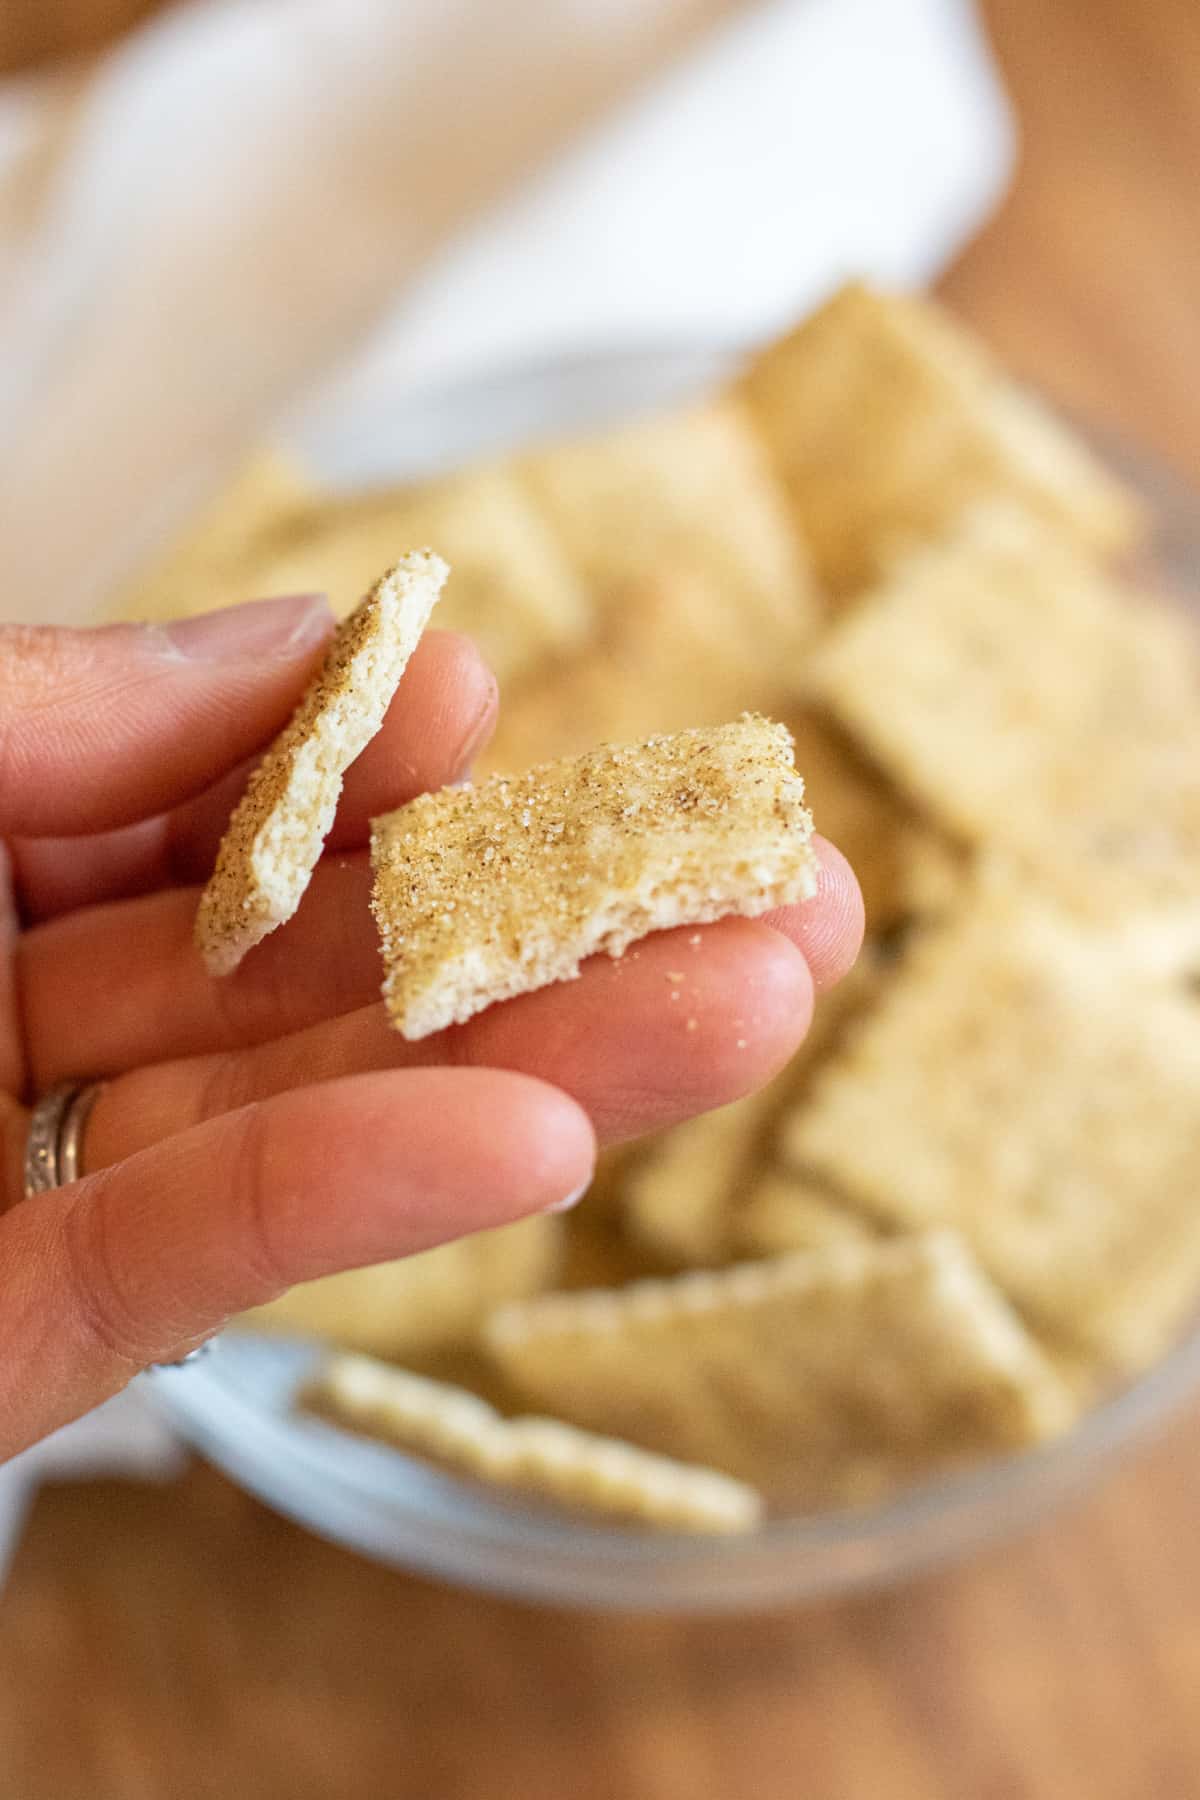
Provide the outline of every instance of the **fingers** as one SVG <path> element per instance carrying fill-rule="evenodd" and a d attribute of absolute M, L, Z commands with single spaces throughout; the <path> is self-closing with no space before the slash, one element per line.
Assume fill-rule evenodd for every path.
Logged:
<path fill-rule="evenodd" d="M 212 1116 L 305 1084 L 351 1074 L 439 1062 L 509 1069 L 553 1082 L 585 1108 L 602 1143 L 634 1136 L 737 1098 L 768 1080 L 797 1049 L 812 1016 L 812 982 L 803 956 L 780 934 L 756 922 L 731 918 L 702 932 L 685 930 L 653 936 L 618 961 L 599 956 L 586 963 L 579 980 L 523 997 L 423 1043 L 410 1046 L 391 1029 L 380 1004 L 252 1049 L 155 1065 L 120 1077 L 105 1089 L 91 1114 L 86 1143 L 87 1168 L 103 1166 Z"/>
<path fill-rule="evenodd" d="M 497 683 L 469 639 L 457 633 L 430 632 L 418 645 L 379 733 L 348 772 L 330 847 L 360 847 L 367 842 L 370 817 L 460 778 L 485 745 L 496 722 Z M 86 838 L 17 839 L 13 848 L 25 917 L 42 920 L 79 907 L 186 883 L 204 882 L 212 867 L 217 847 L 255 760 L 251 757 L 204 793 L 182 806 L 118 830 Z"/>
<path fill-rule="evenodd" d="M 114 828 L 165 810 L 194 795 L 269 739 L 286 720 L 321 656 L 332 627 L 331 615 L 319 596 L 259 602 L 165 625 L 115 625 L 85 632 L 46 627 L 0 626 L 0 833 L 11 836 L 87 833 Z"/>
<path fill-rule="evenodd" d="M 302 1281 L 345 1268 L 406 1255 L 469 1231 L 495 1226 L 560 1203 L 590 1179 L 595 1147 L 586 1117 L 567 1096 L 525 1077 L 484 1070 L 418 1071 L 362 1077 L 298 1091 L 212 1121 L 72 1186 L 21 1204 L 0 1220 L 0 1456 L 9 1455 L 118 1390 L 142 1365 L 178 1355 L 236 1313 Z"/>
<path fill-rule="evenodd" d="M 27 932 L 21 941 L 19 961 L 23 1014 L 34 1076 L 39 1087 L 69 1076 L 110 1074 L 151 1062 L 255 1045 L 373 1003 L 378 998 L 381 968 L 374 924 L 368 909 L 371 878 L 365 855 L 323 860 L 295 919 L 256 949 L 232 977 L 218 982 L 208 977 L 191 941 L 196 893 L 183 889 L 67 916 Z M 770 923 L 803 950 L 818 985 L 827 985 L 852 963 L 861 935 L 861 900 L 843 858 L 822 844 L 822 886 L 814 901 L 770 915 Z M 570 1009 L 576 989 L 559 990 Z"/>

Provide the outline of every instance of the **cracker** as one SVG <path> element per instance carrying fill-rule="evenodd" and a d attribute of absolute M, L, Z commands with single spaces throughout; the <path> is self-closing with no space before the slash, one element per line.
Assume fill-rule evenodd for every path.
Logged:
<path fill-rule="evenodd" d="M 620 603 L 602 616 L 597 632 L 585 652 L 547 667 L 505 698 L 497 730 L 481 767 L 493 770 L 515 771 L 547 759 L 577 754 L 601 742 L 630 742 L 692 726 L 715 725 L 748 709 L 773 715 L 795 705 L 795 676 L 790 662 L 764 653 L 763 639 L 748 629 L 740 597 L 697 569 L 679 568 L 661 571 L 627 587 Z"/>
<path fill-rule="evenodd" d="M 1118 1369 L 1141 1367 L 1162 1351 L 1200 1301 L 1200 1145 L 1194 1120 L 1200 1086 L 1200 1012 L 1180 996 L 1134 984 L 1120 941 L 1088 940 L 1077 925 L 1011 893 L 991 891 L 918 941 L 783 1129 L 780 1150 L 799 1173 L 828 1182 L 885 1226 L 903 1231 L 943 1225 L 959 1232 L 998 1285 L 1050 1338 L 1098 1355 Z"/>
<path fill-rule="evenodd" d="M 408 1258 L 349 1271 L 296 1286 L 273 1301 L 242 1316 L 238 1324 L 247 1329 L 314 1337 L 340 1347 L 385 1358 L 404 1359 L 469 1344 L 484 1316 L 502 1302 L 532 1295 L 550 1285 L 560 1270 L 563 1220 L 539 1216 L 502 1228 L 465 1237 Z"/>
<path fill-rule="evenodd" d="M 751 1179 L 733 1218 L 733 1251 L 746 1258 L 767 1258 L 801 1251 L 822 1250 L 831 1245 L 857 1241 L 872 1235 L 872 1224 L 818 1183 L 772 1163 Z"/>
<path fill-rule="evenodd" d="M 1052 532 L 1013 510 L 992 506 L 969 514 L 943 542 L 913 555 L 825 639 L 808 667 L 813 685 L 842 722 L 925 810 L 967 843 L 1004 848 L 1030 864 L 1067 900 L 1103 917 L 1200 903 L 1200 639 L 1184 619 L 1119 587 Z"/>
<path fill-rule="evenodd" d="M 556 539 L 514 476 L 499 467 L 485 466 L 409 488 L 329 500 L 311 510 L 300 528 L 282 532 L 249 572 L 256 592 L 327 591 L 340 614 L 353 605 L 398 544 L 436 544 L 455 572 L 439 611 L 439 625 L 472 635 L 497 677 L 504 683 L 537 666 L 544 658 L 584 642 L 592 618 L 586 591 Z"/>
<path fill-rule="evenodd" d="M 623 1213 L 631 1237 L 667 1262 L 713 1266 L 735 1254 L 742 1240 L 741 1215 L 751 1193 L 755 1191 L 777 1121 L 836 1042 L 846 1022 L 866 1000 L 874 985 L 873 960 L 869 950 L 838 987 L 817 999 L 810 1029 L 803 1046 L 783 1071 L 763 1088 L 730 1104 L 684 1122 L 652 1138 L 622 1182 Z"/>
<path fill-rule="evenodd" d="M 392 1023 L 409 1038 L 418 1038 L 470 1017 L 488 1005 L 576 975 L 583 958 L 601 951 L 615 957 L 646 933 L 738 913 L 751 916 L 816 892 L 817 868 L 801 780 L 792 767 L 791 739 L 783 727 L 748 715 L 736 723 L 617 748 L 606 746 L 580 757 L 421 798 L 373 823 L 372 856 L 376 877 L 372 905 L 381 935 L 385 970 L 383 990 Z"/>
<path fill-rule="evenodd" d="M 1101 554 L 1123 549 L 1140 535 L 1141 519 L 1132 497 L 1112 479 L 1077 438 L 1007 379 L 982 346 L 928 301 L 876 292 L 854 283 L 837 292 L 814 316 L 754 360 L 739 388 L 773 455 L 822 578 L 838 595 L 856 592 L 876 575 L 899 537 L 934 535 L 964 507 L 983 497 L 1006 495 Z"/>
<path fill-rule="evenodd" d="M 762 1487 L 773 1500 L 813 1505 L 874 1497 L 897 1481 L 989 1451 L 1020 1448 L 1063 1428 L 1070 1416 L 1068 1399 L 1043 1355 L 958 1241 L 947 1233 L 905 1240 L 849 1242 L 789 1257 L 585 1295 L 553 1295 L 503 1308 L 485 1326 L 485 1341 L 504 1374 L 524 1400 L 588 1429 L 628 1438 L 662 1453 L 711 1465 Z"/>
<path fill-rule="evenodd" d="M 520 461 L 522 479 L 601 605 L 619 604 L 626 586 L 665 571 L 691 570 L 737 599 L 749 636 L 780 655 L 792 650 L 816 624 L 822 611 L 808 562 L 768 458 L 740 402 L 727 397 L 674 413 L 651 417 L 588 439 L 554 445 Z"/>
<path fill-rule="evenodd" d="M 585 1433 L 557 1420 L 536 1417 L 506 1418 L 473 1393 L 359 1357 L 329 1359 L 302 1398 L 306 1408 L 339 1425 L 478 1480 L 601 1517 L 682 1532 L 729 1534 L 752 1530 L 760 1521 L 763 1501 L 753 1489 L 712 1470 L 651 1455 L 628 1444 Z"/>
<path fill-rule="evenodd" d="M 255 589 L 243 585 L 242 572 L 253 563 L 255 548 L 286 521 L 312 503 L 313 486 L 298 466 L 278 451 L 263 448 L 248 458 L 216 497 L 118 592 L 108 609 L 114 617 L 130 619 L 162 619 L 186 616 L 255 597 Z"/>
<path fill-rule="evenodd" d="M 200 900 L 194 937 L 213 975 L 231 974 L 248 950 L 295 914 L 332 824 L 345 772 L 378 730 L 449 572 L 441 559 L 424 550 L 410 554 L 381 579 L 336 632 L 321 671 L 300 702 L 288 726 L 265 753 L 231 819 L 219 849 L 214 872 Z"/>

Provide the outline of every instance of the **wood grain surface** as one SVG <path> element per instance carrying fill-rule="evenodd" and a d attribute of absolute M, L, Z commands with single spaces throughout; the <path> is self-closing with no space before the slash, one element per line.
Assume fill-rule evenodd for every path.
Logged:
<path fill-rule="evenodd" d="M 892 1594 L 759 1619 L 677 1621 L 574 1615 L 485 1599 L 377 1569 L 278 1520 L 200 1465 L 167 1489 L 94 1484 L 42 1493 L 0 1607 L 0 1794 L 7 1800 L 617 1800 L 777 1800 L 1196 1800 L 1200 1783 L 1200 1409 L 1083 1501 L 1023 1539 Z M 944 283 L 946 296 L 1020 368 L 1072 403 L 1125 425 L 1200 481 L 1200 234 L 1194 225 L 1200 158 L 1200 6 L 1177 0 L 993 0 L 987 13 L 1022 116 L 1025 155 L 1011 201 Z"/>

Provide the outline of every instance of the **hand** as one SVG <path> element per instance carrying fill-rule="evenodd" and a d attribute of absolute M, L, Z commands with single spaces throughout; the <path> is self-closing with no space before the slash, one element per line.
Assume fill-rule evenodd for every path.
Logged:
<path fill-rule="evenodd" d="M 333 621 L 318 600 L 262 602 L 165 627 L 116 626 L 88 632 L 0 629 L 0 933 L 0 1456 L 10 1455 L 118 1390 L 144 1365 L 183 1354 L 234 1314 L 301 1280 L 410 1253 L 565 1202 L 590 1180 L 596 1147 L 737 1098 L 763 1082 L 794 1052 L 809 1023 L 814 989 L 837 980 L 856 955 L 863 924 L 857 886 L 842 858 L 825 845 L 819 897 L 764 921 L 734 920 L 645 940 L 621 961 L 593 958 L 579 980 L 496 1007 L 461 1027 L 410 1046 L 384 1023 L 366 847 L 370 816 L 463 775 L 495 722 L 495 684 L 467 639 L 431 632 L 414 658 L 383 729 L 349 774 L 334 833 L 299 913 L 225 981 L 210 980 L 190 940 L 198 893 L 253 757 L 281 726 L 320 659 Z M 28 1097 L 66 1078 L 107 1080 L 87 1127 L 84 1177 L 64 1189 L 21 1200 Z M 666 972 L 687 970 L 684 1003 Z"/>

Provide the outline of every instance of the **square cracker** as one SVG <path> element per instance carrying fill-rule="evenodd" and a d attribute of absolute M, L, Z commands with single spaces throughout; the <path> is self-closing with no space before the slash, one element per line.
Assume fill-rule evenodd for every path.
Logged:
<path fill-rule="evenodd" d="M 1119 587 L 1052 531 L 1012 509 L 994 506 L 969 513 L 943 541 L 911 555 L 823 641 L 808 668 L 813 687 L 848 730 L 914 799 L 949 831 L 975 845 L 1006 850 L 1035 867 L 1065 900 L 1103 916 L 1200 906 L 1200 639 L 1183 617 Z"/>
<path fill-rule="evenodd" d="M 1136 538 L 1141 523 L 1134 502 L 1075 437 L 1004 375 L 984 349 L 933 303 L 852 284 L 839 291 L 810 319 L 759 355 L 743 378 L 740 389 L 774 457 L 821 576 L 838 595 L 855 592 L 876 575 L 898 537 L 934 535 L 965 506 L 985 496 L 1010 497 L 1101 553 L 1123 548 Z"/>
<path fill-rule="evenodd" d="M 327 591 L 339 613 L 351 606 L 398 544 L 435 544 L 455 572 L 439 613 L 439 624 L 472 635 L 500 681 L 509 681 L 551 655 L 583 642 L 591 622 L 591 608 L 585 589 L 555 537 L 513 475 L 500 467 L 483 466 L 413 487 L 325 501 L 269 544 L 245 576 L 255 593 Z"/>
<path fill-rule="evenodd" d="M 691 570 L 737 599 L 748 637 L 779 657 L 794 649 L 817 623 L 822 610 L 809 565 L 769 459 L 739 401 L 726 397 L 674 413 L 650 417 L 590 438 L 557 444 L 523 458 L 517 466 L 526 486 L 602 607 L 618 604 L 627 585 L 669 571 Z"/>
<path fill-rule="evenodd" d="M 418 1038 L 470 1017 L 490 1004 L 577 975 L 583 959 L 600 951 L 615 956 L 647 933 L 738 913 L 754 915 L 813 895 L 818 873 L 801 779 L 792 766 L 791 738 L 783 727 L 748 715 L 736 723 L 659 738 L 634 747 L 609 747 L 468 787 L 427 795 L 374 822 L 371 853 L 376 875 L 372 905 L 381 935 L 385 968 L 384 995 L 393 1024 L 409 1038 Z"/>
<path fill-rule="evenodd" d="M 430 551 L 412 552 L 384 576 L 336 631 L 322 669 L 301 700 L 287 727 L 266 751 L 231 818 L 197 911 L 195 939 L 211 974 L 231 974 L 248 950 L 295 914 L 333 822 L 345 772 L 378 731 L 447 576 L 447 566 Z"/>
<path fill-rule="evenodd" d="M 935 1234 L 905 1240 L 849 1242 L 779 1259 L 582 1295 L 551 1295 L 500 1309 L 485 1326 L 485 1343 L 515 1391 L 528 1402 L 588 1429 L 625 1437 L 662 1453 L 706 1463 L 762 1487 L 774 1502 L 814 1505 L 873 1498 L 897 1481 L 986 1452 L 1019 1448 L 1062 1428 L 1071 1416 L 1067 1397 L 1039 1349 L 954 1236 Z"/>
<path fill-rule="evenodd" d="M 301 469 L 278 451 L 263 448 L 252 455 L 234 473 L 225 487 L 116 594 L 106 611 L 118 618 L 165 619 L 190 615 L 256 596 L 242 584 L 242 571 L 252 564 L 259 545 L 310 505 L 314 497 L 313 485 Z"/>
<path fill-rule="evenodd" d="M 1200 1011 L 1166 990 L 1136 989 L 1119 943 L 1088 940 L 1076 925 L 1012 894 L 984 893 L 953 921 L 920 939 L 782 1129 L 781 1151 L 796 1171 L 829 1183 L 886 1226 L 904 1231 L 943 1225 L 959 1232 L 999 1287 L 1051 1338 L 1124 1368 L 1141 1367 L 1161 1351 L 1200 1301 L 1200 1147 L 1195 1114 L 1200 1082 Z"/>
<path fill-rule="evenodd" d="M 239 1328 L 315 1337 L 340 1347 L 389 1359 L 405 1359 L 470 1344 L 483 1317 L 500 1303 L 540 1292 L 554 1281 L 562 1258 L 563 1220 L 537 1216 L 500 1229 L 471 1235 L 407 1258 L 345 1272 L 294 1287 L 275 1300 L 240 1317 Z"/>
<path fill-rule="evenodd" d="M 521 1491 L 548 1502 L 619 1521 L 684 1532 L 727 1534 L 751 1530 L 762 1517 L 762 1498 L 751 1488 L 713 1470 L 650 1455 L 632 1445 L 582 1432 L 558 1420 L 532 1417 L 506 1418 L 475 1393 L 360 1357 L 330 1358 L 301 1397 L 304 1408 L 339 1425 L 488 1484 Z"/>

